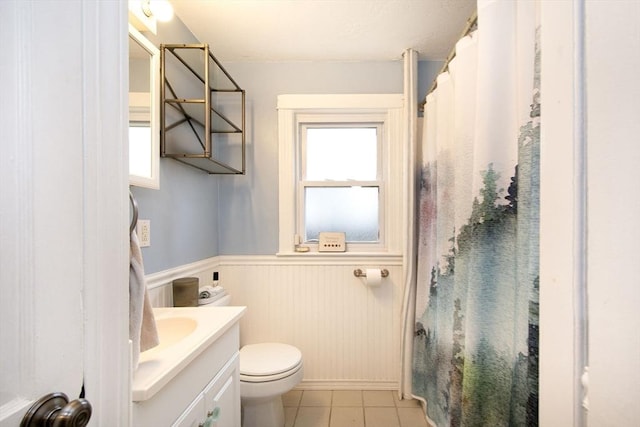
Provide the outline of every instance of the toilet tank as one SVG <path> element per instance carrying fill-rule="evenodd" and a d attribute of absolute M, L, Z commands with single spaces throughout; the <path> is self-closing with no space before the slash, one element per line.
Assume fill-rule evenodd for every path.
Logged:
<path fill-rule="evenodd" d="M 229 306 L 231 301 L 231 296 L 228 294 L 224 294 L 226 295 L 222 296 L 214 301 L 211 302 L 206 304 L 199 304 L 200 307 L 204 307 L 225 306 Z"/>

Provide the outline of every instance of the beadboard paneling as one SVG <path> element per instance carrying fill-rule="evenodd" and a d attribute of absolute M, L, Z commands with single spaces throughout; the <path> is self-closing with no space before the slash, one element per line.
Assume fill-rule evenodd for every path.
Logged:
<path fill-rule="evenodd" d="M 212 285 L 212 275 L 213 271 L 217 271 L 218 257 L 213 257 L 199 261 L 156 273 L 146 275 L 145 277 L 152 307 L 169 307 L 173 306 L 172 280 L 182 277 L 197 277 L 199 280 L 199 286 L 202 287 Z"/>
<path fill-rule="evenodd" d="M 251 257 L 243 257 L 241 261 L 225 260 L 223 256 L 219 266 L 221 283 L 232 296 L 232 305 L 244 305 L 249 308 L 241 321 L 241 344 L 273 341 L 289 343 L 299 348 L 303 354 L 305 369 L 303 384 L 305 388 L 345 388 L 397 388 L 399 369 L 402 291 L 402 265 L 371 265 L 355 264 L 328 265 L 320 263 L 304 264 L 294 261 L 288 264 L 274 257 L 271 263 L 263 257 L 252 261 Z M 378 287 L 367 287 L 364 280 L 353 275 L 354 268 L 386 267 L 391 275 Z"/>

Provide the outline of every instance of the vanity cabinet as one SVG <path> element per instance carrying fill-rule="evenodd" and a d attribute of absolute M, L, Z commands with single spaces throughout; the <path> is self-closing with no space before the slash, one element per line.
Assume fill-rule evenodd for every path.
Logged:
<path fill-rule="evenodd" d="M 215 416 L 215 421 L 214 426 L 219 427 L 237 427 L 241 425 L 240 389 L 239 370 L 239 352 L 232 362 L 216 381 L 214 381 L 205 389 L 204 396 L 205 406 L 207 409 L 207 416 Z"/>
<path fill-rule="evenodd" d="M 132 390 L 132 425 L 138 427 L 172 426 L 177 427 L 238 427 L 241 423 L 239 366 L 239 320 L 246 307 L 189 308 L 153 309 L 157 319 L 164 320 L 168 312 L 179 321 L 192 317 L 198 325 L 194 331 L 184 338 L 163 347 L 162 338 L 159 346 L 141 354 L 138 368 L 134 374 Z"/>
<path fill-rule="evenodd" d="M 217 376 L 212 380 L 171 427 L 236 427 L 240 425 L 240 399 L 239 376 L 239 356 L 237 353 L 225 366 Z"/>
<path fill-rule="evenodd" d="M 206 413 L 206 409 L 203 396 L 199 395 L 172 426 L 173 427 L 195 427 L 204 426 L 205 415 Z"/>

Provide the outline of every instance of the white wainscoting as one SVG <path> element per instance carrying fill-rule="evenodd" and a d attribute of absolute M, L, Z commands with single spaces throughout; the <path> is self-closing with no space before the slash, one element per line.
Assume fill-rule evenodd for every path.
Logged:
<path fill-rule="evenodd" d="M 177 277 L 192 276 L 200 277 L 201 286 L 211 284 L 213 271 L 219 271 L 221 284 L 232 297 L 232 305 L 247 305 L 248 309 L 241 321 L 241 344 L 272 341 L 293 344 L 302 351 L 304 362 L 304 378 L 299 388 L 312 389 L 397 389 L 400 371 L 401 312 L 403 285 L 401 256 L 381 257 L 343 257 L 337 261 L 329 257 L 225 256 L 220 256 L 182 267 L 177 271 L 172 270 L 147 276 L 154 306 L 171 305 L 171 281 Z M 365 280 L 354 276 L 354 268 L 387 268 L 390 274 L 379 287 L 367 287 Z"/>
<path fill-rule="evenodd" d="M 290 259 L 285 260 L 275 257 L 221 257 L 220 272 L 222 284 L 232 296 L 232 303 L 249 307 L 241 322 L 241 344 L 272 341 L 293 344 L 301 350 L 304 360 L 304 378 L 301 389 L 397 389 L 400 369 L 400 346 L 402 291 L 402 273 L 401 258 L 380 260 L 384 262 L 371 263 L 371 259 L 366 259 L 367 265 L 351 258 L 337 264 L 329 260 Z M 364 280 L 353 275 L 354 268 L 378 267 L 388 269 L 390 274 L 378 288 L 367 287 Z"/>
<path fill-rule="evenodd" d="M 149 274 L 145 276 L 152 306 L 157 307 L 169 307 L 173 306 L 172 281 L 181 277 L 199 277 L 199 287 L 211 285 L 212 281 L 213 271 L 217 271 L 217 267 L 219 262 L 218 256 L 206 259 L 174 268 L 156 273 Z"/>

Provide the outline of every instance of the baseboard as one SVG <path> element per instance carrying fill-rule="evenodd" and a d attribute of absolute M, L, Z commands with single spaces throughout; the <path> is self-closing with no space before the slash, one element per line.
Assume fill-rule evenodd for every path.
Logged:
<path fill-rule="evenodd" d="M 293 389 L 306 390 L 399 390 L 399 383 L 396 381 L 363 381 L 355 380 L 351 381 L 337 380 L 304 380 Z"/>

